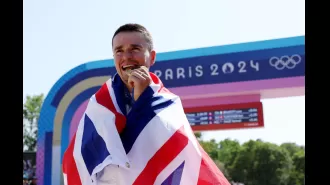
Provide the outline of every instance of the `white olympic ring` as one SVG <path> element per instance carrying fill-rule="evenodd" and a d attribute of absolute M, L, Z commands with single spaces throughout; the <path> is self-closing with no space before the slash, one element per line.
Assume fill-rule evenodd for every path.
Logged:
<path fill-rule="evenodd" d="M 275 67 L 278 70 L 283 70 L 285 68 L 292 69 L 296 67 L 296 65 L 300 63 L 301 61 L 301 56 L 297 54 L 295 54 L 290 57 L 286 55 L 281 57 L 282 58 L 274 57 L 270 58 L 269 62 L 271 66 Z"/>

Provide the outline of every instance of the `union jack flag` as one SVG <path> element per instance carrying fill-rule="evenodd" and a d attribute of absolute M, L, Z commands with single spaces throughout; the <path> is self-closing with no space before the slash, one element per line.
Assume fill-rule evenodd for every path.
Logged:
<path fill-rule="evenodd" d="M 132 106 L 131 110 L 127 115 L 122 90 L 124 85 L 117 75 L 107 81 L 90 99 L 86 110 L 79 124 L 77 131 L 63 157 L 63 176 L 65 185 L 96 185 L 107 184 L 130 185 L 231 185 L 200 145 L 193 133 L 186 117 L 179 97 L 173 94 L 165 88 L 159 78 L 151 72 L 152 83 Z"/>

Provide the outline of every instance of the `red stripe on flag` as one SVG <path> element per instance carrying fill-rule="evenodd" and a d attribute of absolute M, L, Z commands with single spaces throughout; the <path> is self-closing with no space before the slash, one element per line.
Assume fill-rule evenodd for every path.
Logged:
<path fill-rule="evenodd" d="M 171 163 L 180 152 L 185 148 L 188 143 L 188 139 L 184 132 L 184 128 L 183 126 L 172 135 L 169 139 L 155 154 L 148 162 L 146 166 L 139 176 L 137 178 L 133 184 L 134 185 L 153 185 L 157 177 L 169 163 Z"/>
<path fill-rule="evenodd" d="M 64 175 L 65 174 L 67 174 L 67 184 L 70 185 L 80 185 L 82 184 L 81 181 L 77 168 L 73 155 L 74 146 L 76 135 L 75 133 L 69 145 L 69 146 L 65 152 L 63 158 L 63 164 L 62 166 Z"/>
<path fill-rule="evenodd" d="M 202 156 L 201 164 L 200 169 L 198 181 L 197 185 L 230 185 L 230 184 L 223 174 L 216 165 L 213 161 L 200 145 L 199 144 L 199 148 L 201 152 Z"/>
<path fill-rule="evenodd" d="M 114 105 L 108 88 L 106 82 L 95 95 L 96 99 L 97 102 L 115 114 L 115 121 L 116 127 L 118 132 L 121 133 L 125 127 L 126 123 L 126 117 L 118 112 L 117 111 Z"/>
<path fill-rule="evenodd" d="M 156 84 L 160 85 L 160 87 L 158 91 L 158 93 L 166 93 L 173 94 L 166 88 L 165 88 L 162 82 L 155 74 L 150 72 L 149 74 L 150 74 L 152 81 Z"/>

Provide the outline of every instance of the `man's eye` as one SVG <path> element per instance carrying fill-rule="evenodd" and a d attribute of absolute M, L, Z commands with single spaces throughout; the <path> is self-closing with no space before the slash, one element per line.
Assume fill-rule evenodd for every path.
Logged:
<path fill-rule="evenodd" d="M 119 54 L 123 51 L 121 50 L 117 50 L 116 53 Z"/>
<path fill-rule="evenodd" d="M 140 48 L 133 48 L 132 50 L 136 52 L 140 51 Z"/>

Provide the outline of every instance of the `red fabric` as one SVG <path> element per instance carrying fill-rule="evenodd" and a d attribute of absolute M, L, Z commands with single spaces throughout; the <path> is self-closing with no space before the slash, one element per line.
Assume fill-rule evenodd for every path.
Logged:
<path fill-rule="evenodd" d="M 188 142 L 188 138 L 185 134 L 184 131 L 184 127 L 182 126 L 181 128 L 176 131 L 173 135 L 155 154 L 148 162 L 146 166 L 138 177 L 133 184 L 134 185 L 153 185 L 156 179 L 160 173 L 164 170 L 167 165 L 171 163 L 174 158 L 177 157 L 180 152 L 187 146 Z"/>
<path fill-rule="evenodd" d="M 118 131 L 118 133 L 121 133 L 125 127 L 126 123 L 126 117 L 118 112 L 117 111 L 113 103 L 112 99 L 110 95 L 109 88 L 108 90 L 107 84 L 104 84 L 101 88 L 95 95 L 97 102 L 115 114 L 116 119 L 115 120 L 116 127 Z"/>
<path fill-rule="evenodd" d="M 183 126 L 161 147 L 149 161 L 144 169 L 135 181 L 133 185 L 152 185 L 155 181 L 158 176 L 165 167 L 175 159 L 176 156 L 185 148 L 188 143 L 188 138 L 184 132 Z M 202 156 L 201 164 L 200 168 L 198 181 L 197 185 L 230 185 L 230 184 L 212 160 L 200 145 L 199 146 Z M 67 185 L 82 185 L 77 168 L 73 155 L 74 144 L 75 142 L 76 134 L 75 134 L 68 147 L 63 157 L 63 173 L 67 175 Z M 95 95 L 97 102 L 115 114 L 116 118 L 115 122 L 118 132 L 121 133 L 125 127 L 126 121 L 126 117 L 117 112 L 115 107 L 112 101 L 109 90 L 105 83 L 101 88 Z M 166 89 L 156 75 L 150 73 L 152 79 L 156 84 L 160 84 L 161 87 L 158 92 L 165 93 L 172 93 Z M 183 142 L 177 142 L 178 140 Z"/>
<path fill-rule="evenodd" d="M 62 166 L 64 175 L 65 174 L 67 174 L 67 185 L 82 185 L 79 175 L 74 158 L 73 157 L 74 142 L 76 137 L 76 134 L 75 134 L 72 139 L 69 145 L 69 146 L 64 154 L 63 159 L 63 164 Z"/>
<path fill-rule="evenodd" d="M 201 166 L 200 168 L 199 177 L 197 185 L 230 185 L 230 184 L 226 178 L 213 161 L 200 145 L 199 146 L 202 156 Z"/>

